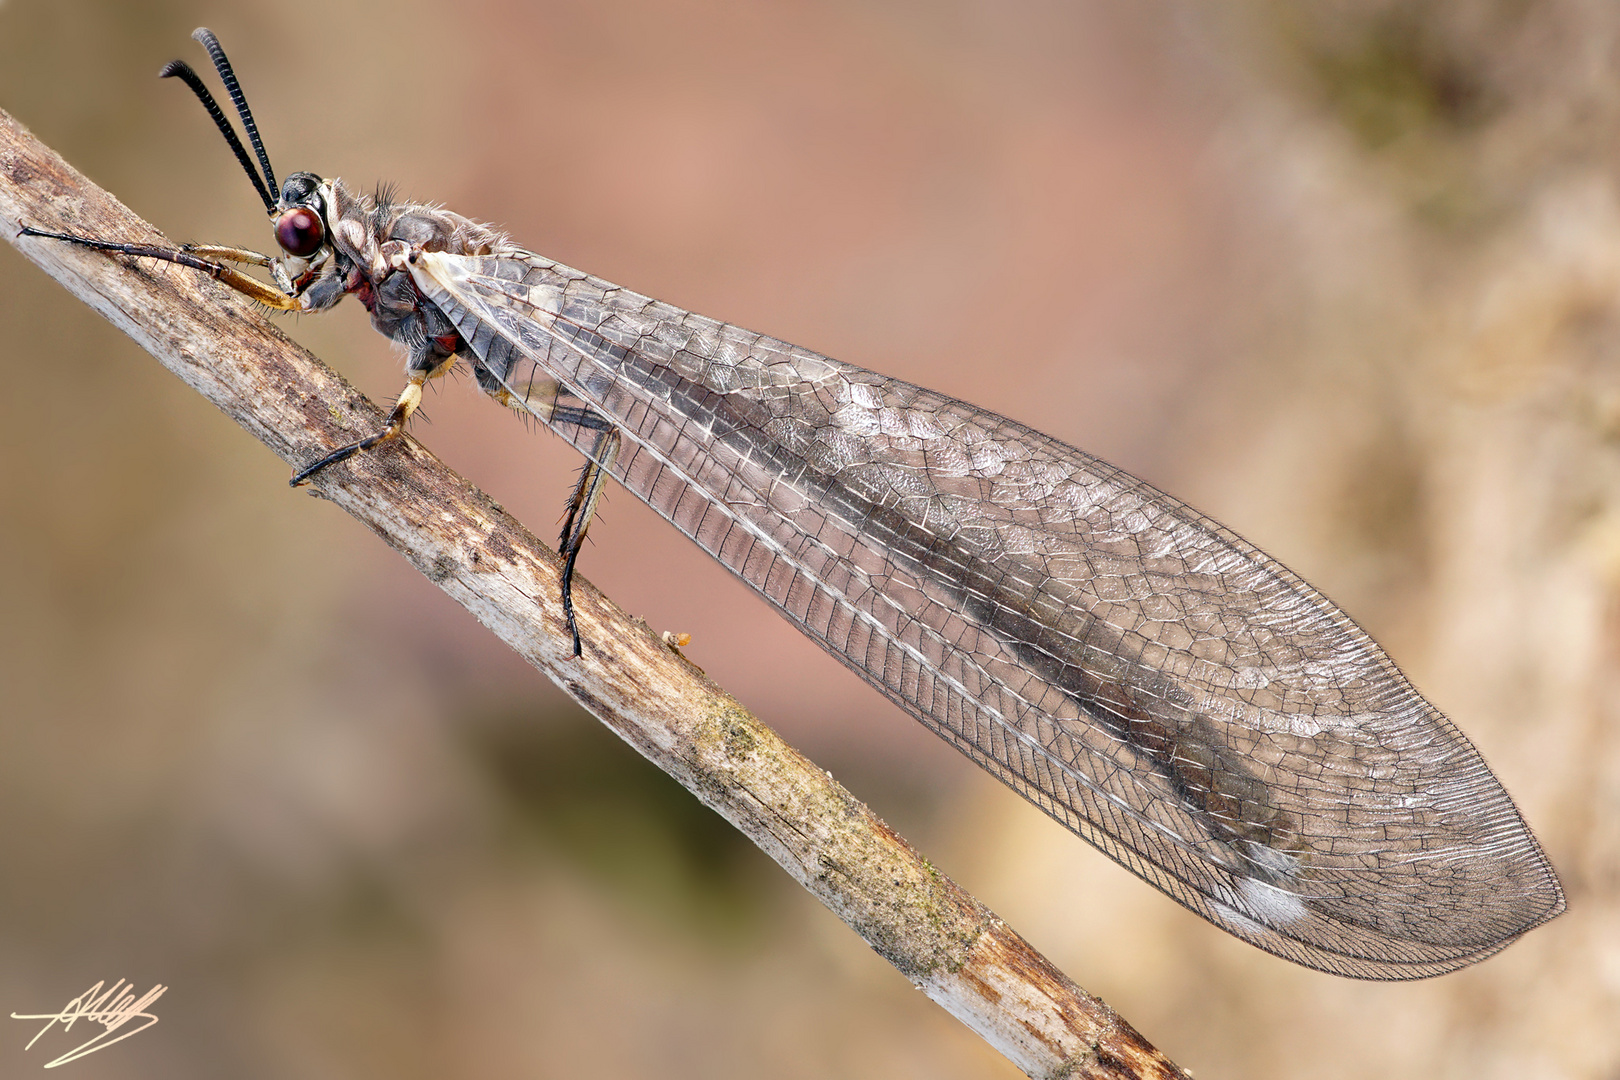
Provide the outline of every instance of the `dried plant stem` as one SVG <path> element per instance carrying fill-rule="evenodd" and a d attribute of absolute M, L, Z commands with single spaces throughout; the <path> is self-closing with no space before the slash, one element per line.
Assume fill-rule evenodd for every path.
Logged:
<path fill-rule="evenodd" d="M 911 981 L 1032 1077 L 1165 1077 L 1185 1075 L 1100 1001 L 1086 994 L 985 907 L 938 871 L 828 775 L 785 743 L 637 621 L 631 620 L 582 580 L 574 587 L 580 630 L 587 642 L 613 642 L 575 659 L 561 621 L 557 556 L 502 509 L 408 438 L 321 476 L 314 488 L 369 528 L 611 729 L 747 835 Z M 166 243 L 160 234 L 75 171 L 0 111 L 0 222 L 18 249 L 290 464 L 379 428 L 384 414 L 315 357 L 287 339 L 249 302 L 205 277 L 16 234 L 20 224 L 149 244 Z"/>

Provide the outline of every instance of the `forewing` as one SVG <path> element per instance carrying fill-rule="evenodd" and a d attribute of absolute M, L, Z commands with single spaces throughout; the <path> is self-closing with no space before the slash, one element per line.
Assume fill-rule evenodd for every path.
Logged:
<path fill-rule="evenodd" d="M 1305 965 L 1362 978 L 1411 978 L 1441 973 L 1484 957 L 1563 908 L 1558 881 L 1508 796 L 1466 738 L 1416 691 L 1373 641 L 1332 603 L 1251 544 L 1169 496 L 1090 455 L 980 408 L 645 298 L 529 253 L 482 257 L 421 253 L 413 267 L 419 289 L 453 321 L 488 371 L 516 396 L 553 384 L 620 426 L 627 439 L 613 474 L 840 659 L 985 768 L 1126 867 L 1234 934 Z M 560 434 L 587 450 L 594 433 L 558 424 Z"/>

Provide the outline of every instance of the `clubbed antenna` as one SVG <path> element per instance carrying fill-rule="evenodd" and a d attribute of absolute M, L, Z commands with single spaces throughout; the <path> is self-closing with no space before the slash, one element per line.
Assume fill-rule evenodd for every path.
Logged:
<path fill-rule="evenodd" d="M 199 99 L 231 147 L 240 163 L 249 176 L 269 212 L 274 212 L 275 202 L 269 187 L 259 173 L 242 142 L 212 95 L 189 64 L 181 60 L 174 60 L 164 66 L 159 73 L 161 78 L 178 77 L 188 85 Z"/>
<path fill-rule="evenodd" d="M 242 122 L 262 168 L 262 176 L 254 165 L 241 141 L 216 101 L 193 69 L 182 60 L 171 61 L 160 72 L 160 77 L 179 77 L 191 88 L 207 110 L 252 181 L 268 211 L 274 212 L 276 183 L 272 168 L 252 115 L 233 69 L 216 36 L 206 28 L 199 28 L 191 35 L 206 48 Z"/>
<path fill-rule="evenodd" d="M 208 52 L 227 90 L 240 117 L 261 165 L 268 188 L 273 192 L 277 186 L 272 169 L 252 115 L 233 69 L 216 36 L 205 27 L 200 27 L 193 32 L 193 38 L 202 44 Z"/>

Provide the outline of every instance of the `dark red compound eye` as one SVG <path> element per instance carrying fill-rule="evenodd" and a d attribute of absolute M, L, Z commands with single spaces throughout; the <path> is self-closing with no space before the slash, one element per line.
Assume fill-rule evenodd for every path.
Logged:
<path fill-rule="evenodd" d="M 321 246 L 324 236 L 324 229 L 319 216 L 313 211 L 303 206 L 281 214 L 276 221 L 275 230 L 277 242 L 289 255 L 305 259 L 314 254 Z"/>

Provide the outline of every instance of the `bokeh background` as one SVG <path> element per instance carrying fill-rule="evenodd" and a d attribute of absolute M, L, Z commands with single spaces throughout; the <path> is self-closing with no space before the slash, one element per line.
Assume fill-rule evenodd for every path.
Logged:
<path fill-rule="evenodd" d="M 988 405 L 1109 458 L 1233 525 L 1340 601 L 1476 741 L 1537 829 L 1569 891 L 1570 913 L 1477 968 L 1417 985 L 1358 984 L 1302 970 L 1253 950 L 1177 908 L 986 778 L 822 654 L 622 491 L 603 510 L 583 572 L 656 628 L 691 632 L 690 656 L 856 792 L 1064 968 L 1200 1077 L 1620 1077 L 1620 903 L 1620 8 L 1605 0 L 1411 2 L 819 0 L 774 4 L 0 0 L 0 105 L 176 239 L 270 246 L 258 202 L 194 100 L 154 72 L 175 55 L 206 65 L 190 29 L 210 24 L 233 54 L 278 168 L 378 181 L 504 225 L 533 249 L 661 298 Z M 586 717 L 351 520 L 284 485 L 288 469 L 12 252 L 0 257 L 0 1012 L 52 1010 L 98 979 L 167 984 L 157 1028 L 70 1067 L 80 1078 L 982 1077 L 1014 1070 L 916 992 L 762 856 Z M 545 535 L 557 520 L 576 462 L 556 440 L 505 418 L 464 380 L 432 396 L 415 434 Z M 398 392 L 400 364 L 357 307 L 286 326 L 381 401 Z M 70 1043 L 6 1020 L 0 1075 L 27 1076 Z"/>

